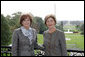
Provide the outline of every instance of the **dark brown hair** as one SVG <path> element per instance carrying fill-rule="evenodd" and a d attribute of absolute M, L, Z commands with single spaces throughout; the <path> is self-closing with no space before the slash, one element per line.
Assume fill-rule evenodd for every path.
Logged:
<path fill-rule="evenodd" d="M 32 23 L 32 16 L 29 14 L 23 14 L 22 16 L 21 14 L 20 21 L 21 26 L 24 26 L 22 24 L 23 20 L 29 17 L 30 21 L 30 27 Z"/>
<path fill-rule="evenodd" d="M 56 19 L 54 15 L 50 14 L 51 15 L 47 15 L 45 18 L 45 26 L 46 24 L 47 19 L 48 21 L 48 18 L 53 18 L 53 19 L 56 25 Z"/>

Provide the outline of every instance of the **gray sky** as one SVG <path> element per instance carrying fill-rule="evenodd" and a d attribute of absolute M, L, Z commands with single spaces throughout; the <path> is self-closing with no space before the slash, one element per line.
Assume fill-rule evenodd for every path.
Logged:
<path fill-rule="evenodd" d="M 15 13 L 19 11 L 23 13 L 24 14 L 25 13 L 29 13 L 30 12 L 35 16 L 39 16 L 43 18 L 43 20 L 45 16 L 49 14 L 53 14 L 57 16 L 56 17 L 57 21 L 66 20 L 75 21 L 80 20 L 84 20 L 84 1 L 1 1 L 1 14 L 5 15 L 3 16 L 9 15 L 13 15 L 11 14 Z"/>

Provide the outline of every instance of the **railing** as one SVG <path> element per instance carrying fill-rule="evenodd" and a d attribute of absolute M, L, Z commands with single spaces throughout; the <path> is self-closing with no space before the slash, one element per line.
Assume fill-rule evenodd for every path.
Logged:
<path fill-rule="evenodd" d="M 1 56 L 12 56 L 11 50 L 11 46 L 1 46 Z"/>
<path fill-rule="evenodd" d="M 68 52 L 68 56 L 84 56 L 84 51 L 82 50 L 72 49 L 68 49 L 67 52 Z"/>
<path fill-rule="evenodd" d="M 1 56 L 12 56 L 11 50 L 11 46 L 1 46 Z M 69 56 L 84 56 L 84 51 L 80 50 L 67 49 L 68 55 Z M 44 51 L 40 51 L 42 52 L 36 52 L 38 53 L 34 56 L 44 56 Z"/>

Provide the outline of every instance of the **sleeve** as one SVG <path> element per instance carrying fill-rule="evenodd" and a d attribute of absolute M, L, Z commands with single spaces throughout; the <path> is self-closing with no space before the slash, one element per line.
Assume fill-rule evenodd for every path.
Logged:
<path fill-rule="evenodd" d="M 43 46 L 42 45 L 38 45 L 37 42 L 37 32 L 35 30 L 35 34 L 34 45 L 34 49 L 43 50 Z"/>
<path fill-rule="evenodd" d="M 18 56 L 18 35 L 16 30 L 14 30 L 12 37 L 12 55 L 14 56 Z"/>
<path fill-rule="evenodd" d="M 60 39 L 60 43 L 61 47 L 62 56 L 67 56 L 66 42 L 65 37 L 65 36 L 63 32 L 61 32 L 61 34 L 59 35 L 61 35 Z"/>

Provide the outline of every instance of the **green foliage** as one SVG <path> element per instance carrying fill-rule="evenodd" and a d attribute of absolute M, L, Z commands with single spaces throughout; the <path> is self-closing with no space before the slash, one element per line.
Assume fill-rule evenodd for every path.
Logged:
<path fill-rule="evenodd" d="M 75 29 L 79 31 L 80 25 L 76 25 L 75 27 L 77 28 Z"/>
<path fill-rule="evenodd" d="M 32 24 L 31 27 L 35 29 L 36 29 L 37 32 L 39 32 L 39 28 L 36 22 L 36 20 L 33 16 Z"/>
<path fill-rule="evenodd" d="M 20 27 L 19 20 L 21 13 L 22 12 L 19 12 L 11 14 L 13 15 L 13 17 L 8 18 L 8 22 L 11 30 L 13 33 L 14 29 L 15 29 Z M 6 19 L 8 17 L 7 15 Z"/>
<path fill-rule="evenodd" d="M 21 13 L 22 12 L 18 12 L 11 15 L 14 15 L 12 17 L 9 15 L 8 14 L 5 18 L 2 14 L 1 17 L 1 45 L 9 45 L 11 42 L 12 34 L 14 30 L 15 29 L 20 27 L 19 20 Z"/>
<path fill-rule="evenodd" d="M 43 20 L 41 19 L 43 18 L 38 17 L 34 17 L 34 19 L 37 25 L 39 32 L 39 34 L 42 34 L 46 29 L 46 27 Z"/>
<path fill-rule="evenodd" d="M 84 24 L 81 24 L 80 27 L 81 34 L 84 34 Z"/>
<path fill-rule="evenodd" d="M 11 33 L 10 28 L 8 22 L 4 16 L 2 14 L 1 17 L 1 45 L 9 45 L 11 42 Z"/>
<path fill-rule="evenodd" d="M 56 23 L 55 27 L 60 30 L 63 31 L 63 27 L 61 25 L 57 24 Z"/>

